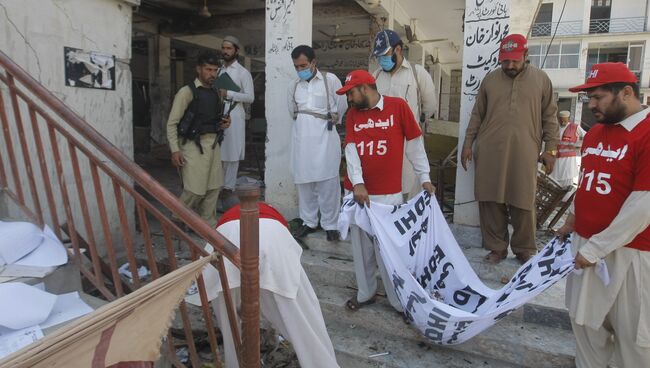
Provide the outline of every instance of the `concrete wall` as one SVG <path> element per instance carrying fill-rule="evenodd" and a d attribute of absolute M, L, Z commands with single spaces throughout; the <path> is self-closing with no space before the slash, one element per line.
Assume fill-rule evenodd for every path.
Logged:
<path fill-rule="evenodd" d="M 297 78 L 290 55 L 293 48 L 302 44 L 310 45 L 312 38 L 312 14 L 313 5 L 311 0 L 304 0 L 279 4 L 272 0 L 266 0 L 267 5 L 266 16 L 266 80 L 265 103 L 267 127 L 265 182 L 266 188 L 266 200 L 277 208 L 286 218 L 293 218 L 297 216 L 297 194 L 291 170 L 290 160 L 292 129 L 293 121 L 288 109 L 288 88 L 291 84 Z"/>
<path fill-rule="evenodd" d="M 449 108 L 449 116 L 448 120 L 456 122 L 460 121 L 460 107 L 461 101 L 462 79 L 462 70 L 458 69 L 451 71 L 450 80 Z"/>
<path fill-rule="evenodd" d="M 509 0 L 501 2 L 508 4 L 510 11 L 510 34 L 515 33 L 526 35 L 528 32 L 534 20 L 534 11 L 541 0 Z"/>
<path fill-rule="evenodd" d="M 553 3 L 553 7 L 552 20 L 553 23 L 561 21 L 562 22 L 581 21 L 585 20 L 583 16 L 585 11 L 585 7 L 587 8 L 587 12 L 589 12 L 591 2 L 588 0 L 568 0 L 563 14 L 562 14 L 562 9 L 564 1 L 555 0 L 557 1 L 544 1 L 544 3 Z M 560 21 L 560 14 L 563 15 Z"/>
<path fill-rule="evenodd" d="M 612 0 L 611 14 L 611 18 L 627 18 L 644 17 L 647 11 L 646 6 L 647 0 Z M 589 21 L 589 18 L 584 17 L 585 14 L 590 15 L 591 0 L 568 0 L 561 20 L 562 22 L 582 20 Z M 544 0 L 543 3 L 553 3 L 553 8 L 552 21 L 556 22 L 560 21 L 560 15 L 565 1 L 559 0 Z"/>
<path fill-rule="evenodd" d="M 647 4 L 646 0 L 612 0 L 611 18 L 631 18 L 644 17 L 646 13 L 647 9 L 646 8 Z"/>
<path fill-rule="evenodd" d="M 127 156 L 132 157 L 133 151 L 132 126 L 131 75 L 129 64 L 131 53 L 131 28 L 132 6 L 139 4 L 138 0 L 0 0 L 0 49 L 79 115 Z M 66 87 L 64 77 L 64 46 L 116 55 L 115 90 L 106 90 Z M 111 200 L 113 191 L 109 181 L 103 178 L 104 192 L 113 230 L 119 233 L 115 201 Z M 73 178 L 66 146 L 63 140 L 58 139 L 70 195 L 77 198 L 72 188 Z M 86 160 L 80 159 L 83 184 L 87 198 L 94 197 L 91 174 Z M 50 161 L 50 173 L 54 187 L 60 222 L 66 222 L 60 197 L 60 188 L 56 185 L 54 164 Z M 90 201 L 91 219 L 96 223 L 100 223 L 94 201 Z M 78 205 L 74 202 L 73 207 L 76 222 L 81 223 L 81 216 Z M 126 210 L 131 220 L 134 211 L 132 202 L 127 201 Z M 24 193 L 29 193 L 25 173 L 21 175 Z M 41 182 L 39 166 L 33 162 L 37 183 Z M 20 107 L 24 121 L 29 117 L 24 105 Z M 6 89 L 2 91 L 5 101 L 9 101 Z M 33 137 L 29 128 L 24 136 Z M 41 189 L 41 202 L 45 203 L 45 197 Z M 34 148 L 33 138 L 27 143 Z M 10 121 L 14 112 L 9 110 Z M 48 160 L 52 160 L 52 155 L 48 154 Z M 14 145 L 18 142 L 14 135 Z M 2 158 L 7 159 L 3 151 Z"/>

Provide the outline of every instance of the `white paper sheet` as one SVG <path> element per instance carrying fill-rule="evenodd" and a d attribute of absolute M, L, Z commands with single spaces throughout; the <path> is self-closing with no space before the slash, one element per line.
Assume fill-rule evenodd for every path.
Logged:
<path fill-rule="evenodd" d="M 40 339 L 44 336 L 40 326 L 33 326 L 24 329 L 16 330 L 12 330 L 0 327 L 0 359 L 1 359 Z"/>
<path fill-rule="evenodd" d="M 57 296 L 57 299 L 51 312 L 47 320 L 40 324 L 41 328 L 46 328 L 60 324 L 76 318 L 78 318 L 93 311 L 94 310 L 82 300 L 77 292 L 70 292 L 72 293 L 62 294 Z"/>
<path fill-rule="evenodd" d="M 0 221 L 0 255 L 6 263 L 11 264 L 28 254 L 38 247 L 43 240 L 43 232 L 34 224 L 27 222 L 4 222 Z"/>
<path fill-rule="evenodd" d="M 0 284 L 0 326 L 4 326 L 13 329 L 21 329 L 37 325 L 45 321 L 48 317 L 57 299 L 56 295 L 40 290 L 38 288 L 18 282 L 7 282 Z"/>
<path fill-rule="evenodd" d="M 49 227 L 46 225 L 43 231 L 43 240 L 38 247 L 28 254 L 13 263 L 15 264 L 25 266 L 44 267 L 58 266 L 67 263 L 68 259 L 67 251 L 61 242 Z"/>

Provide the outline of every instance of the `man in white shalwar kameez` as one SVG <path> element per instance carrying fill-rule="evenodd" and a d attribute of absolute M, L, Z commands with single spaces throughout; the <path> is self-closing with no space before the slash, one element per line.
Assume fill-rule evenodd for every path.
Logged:
<path fill-rule="evenodd" d="M 222 45 L 222 52 L 225 63 L 220 70 L 220 74 L 227 73 L 234 82 L 240 89 L 240 92 L 221 90 L 221 94 L 228 102 L 225 107 L 228 112 L 231 103 L 236 103 L 234 109 L 230 112 L 231 124 L 229 128 L 225 130 L 224 140 L 221 144 L 221 158 L 224 171 L 224 197 L 231 195 L 235 188 L 239 164 L 239 161 L 244 160 L 245 156 L 245 131 L 246 115 L 244 107 L 245 102 L 251 104 L 254 100 L 254 90 L 252 77 L 249 71 L 244 68 L 237 60 L 239 54 L 240 46 L 238 39 L 232 36 L 225 36 Z"/>
<path fill-rule="evenodd" d="M 313 48 L 302 44 L 294 49 L 291 56 L 299 78 L 290 87 L 288 99 L 290 115 L 296 118 L 292 130 L 291 164 L 295 183 L 298 189 L 299 215 L 304 224 L 293 233 L 298 239 L 317 229 L 319 223 L 326 232 L 328 241 L 339 241 L 337 226 L 341 192 L 339 168 L 341 160 L 341 141 L 334 124 L 339 124 L 347 108 L 345 97 L 336 95 L 336 91 L 341 87 L 341 81 L 332 73 L 321 72 L 316 66 L 317 62 Z"/>
<path fill-rule="evenodd" d="M 285 220 L 275 209 L 264 203 L 260 203 L 259 236 L 260 246 L 260 305 L 262 317 L 272 324 L 277 331 L 291 342 L 302 367 L 327 368 L 339 367 L 336 361 L 334 350 L 326 328 L 318 300 L 300 261 L 302 250 L 289 231 Z M 218 326 L 223 336 L 225 363 L 225 368 L 235 368 L 239 366 L 218 271 L 211 264 L 203 272 L 207 295 L 215 311 Z M 236 205 L 221 216 L 216 230 L 235 245 L 239 247 L 240 235 L 240 206 Z M 225 266 L 235 311 L 239 310 L 241 292 L 240 271 L 226 259 Z M 194 305 L 201 305 L 199 293 L 186 297 L 186 301 Z M 208 244 L 205 251 L 212 252 L 213 248 Z"/>
<path fill-rule="evenodd" d="M 650 367 L 650 244 L 650 109 L 640 104 L 637 77 L 622 63 L 594 64 L 585 84 L 569 89 L 573 92 L 586 91 L 589 98 L 589 105 L 598 123 L 592 126 L 583 141 L 581 173 L 573 208 L 559 234 L 566 235 L 572 233 L 576 268 L 581 272 L 569 274 L 566 287 L 566 302 L 576 340 L 576 368 L 607 368 L 612 357 L 618 367 Z"/>
<path fill-rule="evenodd" d="M 579 123 L 569 121 L 570 115 L 570 111 L 560 111 L 558 115 L 559 117 L 560 131 L 559 133 L 561 140 L 557 148 L 558 150 L 556 162 L 550 177 L 555 181 L 563 188 L 570 188 L 579 174 L 578 169 L 578 157 L 580 144 L 586 132 L 581 128 Z"/>

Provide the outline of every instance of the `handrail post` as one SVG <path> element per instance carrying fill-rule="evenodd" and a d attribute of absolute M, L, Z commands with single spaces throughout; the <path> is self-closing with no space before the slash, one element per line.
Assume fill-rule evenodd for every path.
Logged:
<path fill-rule="evenodd" d="M 237 187 L 236 192 L 241 202 L 240 235 L 241 277 L 241 309 L 242 331 L 242 347 L 240 360 L 242 368 L 260 368 L 260 335 L 259 268 L 259 210 L 257 201 L 260 195 L 260 189 L 258 185 L 243 185 Z"/>

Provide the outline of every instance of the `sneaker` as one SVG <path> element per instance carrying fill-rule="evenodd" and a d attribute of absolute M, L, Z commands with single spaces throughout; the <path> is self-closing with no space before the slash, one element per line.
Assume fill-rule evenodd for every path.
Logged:
<path fill-rule="evenodd" d="M 326 230 L 326 235 L 327 241 L 333 242 L 335 241 L 339 241 L 340 239 L 340 235 L 339 231 L 335 230 Z"/>
<path fill-rule="evenodd" d="M 303 238 L 307 235 L 316 231 L 316 229 L 303 224 L 292 234 L 295 238 Z"/>

